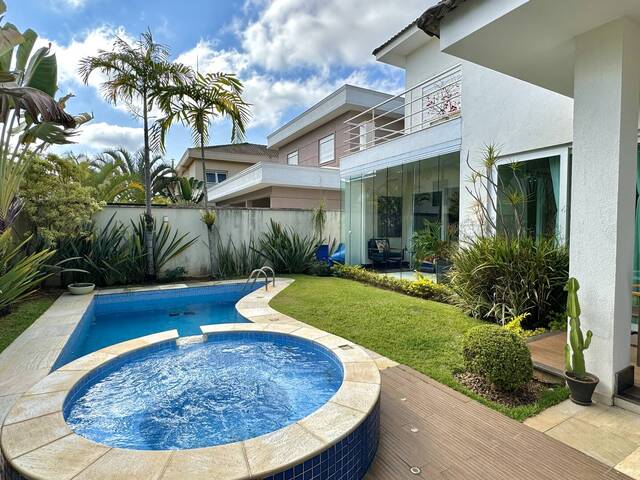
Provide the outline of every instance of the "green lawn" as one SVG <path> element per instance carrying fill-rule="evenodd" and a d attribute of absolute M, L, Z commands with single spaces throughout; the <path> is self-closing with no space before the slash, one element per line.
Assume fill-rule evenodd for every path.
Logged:
<path fill-rule="evenodd" d="M 0 353 L 10 344 L 40 316 L 56 299 L 56 295 L 48 294 L 36 294 L 38 295 L 25 300 L 12 308 L 12 312 L 4 316 L 0 316 Z"/>
<path fill-rule="evenodd" d="M 464 331 L 481 322 L 467 316 L 453 306 L 423 300 L 361 284 L 354 281 L 330 277 L 292 276 L 297 280 L 271 301 L 271 307 L 304 322 L 348 339 L 389 358 L 409 366 L 510 416 L 521 421 L 567 398 L 569 394 L 564 387 L 546 392 L 538 403 L 514 408 L 502 406 L 479 397 L 458 383 L 453 375 L 462 368 L 461 342 Z"/>

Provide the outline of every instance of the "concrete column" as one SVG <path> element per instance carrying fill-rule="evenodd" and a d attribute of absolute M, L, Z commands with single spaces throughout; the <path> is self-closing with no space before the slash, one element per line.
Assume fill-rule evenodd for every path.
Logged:
<path fill-rule="evenodd" d="M 570 274 L 579 280 L 581 287 L 579 294 L 582 310 L 583 327 L 593 330 L 594 338 L 586 356 L 587 369 L 601 378 L 596 397 L 601 401 L 611 402 L 615 386 L 615 374 L 629 365 L 632 271 L 634 235 L 636 160 L 640 88 L 640 30 L 636 24 L 626 19 L 619 19 L 576 37 L 576 56 L 574 76 L 574 128 L 570 223 Z"/>

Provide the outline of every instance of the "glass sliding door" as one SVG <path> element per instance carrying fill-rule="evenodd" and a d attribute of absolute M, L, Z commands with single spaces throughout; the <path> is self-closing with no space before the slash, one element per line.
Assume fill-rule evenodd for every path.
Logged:
<path fill-rule="evenodd" d="M 411 239 L 414 232 L 423 228 L 426 220 L 440 224 L 442 237 L 457 238 L 459 211 L 459 152 L 392 167 L 379 169 L 373 172 L 352 177 L 343 182 L 343 222 L 344 240 L 347 250 L 347 262 L 353 264 L 373 264 L 368 247 L 379 241 L 386 242 L 395 255 L 394 268 L 408 265 L 411 260 Z"/>
<path fill-rule="evenodd" d="M 560 202 L 560 156 L 549 157 L 502 165 L 498 167 L 499 192 L 498 197 L 498 228 L 511 233 L 515 233 L 519 227 L 528 235 L 534 238 L 551 237 L 560 238 L 559 206 Z"/>

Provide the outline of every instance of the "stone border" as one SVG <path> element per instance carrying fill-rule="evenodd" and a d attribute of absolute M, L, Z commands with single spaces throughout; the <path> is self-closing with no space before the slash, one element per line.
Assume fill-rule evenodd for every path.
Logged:
<path fill-rule="evenodd" d="M 228 331 L 247 332 L 261 331 L 279 333 L 317 342 L 334 353 L 343 365 L 344 377 L 342 385 L 328 402 L 310 415 L 280 430 L 240 442 L 199 449 L 164 451 L 149 451 L 112 448 L 86 439 L 74 433 L 65 422 L 62 413 L 63 403 L 69 392 L 81 379 L 100 366 L 133 351 L 164 342 L 176 341 L 179 333 L 173 330 L 131 340 L 99 350 L 76 360 L 53 372 L 27 391 L 15 404 L 5 419 L 0 442 L 5 460 L 17 473 L 28 478 L 115 478 L 160 479 L 201 478 L 238 479 L 261 478 L 299 464 L 313 457 L 352 433 L 368 416 L 378 403 L 380 392 L 380 375 L 376 363 L 364 350 L 353 343 L 285 316 L 269 307 L 267 302 L 293 281 L 280 279 L 270 291 L 256 290 L 239 301 L 236 307 L 240 313 L 254 323 L 201 326 L 204 336 Z"/>

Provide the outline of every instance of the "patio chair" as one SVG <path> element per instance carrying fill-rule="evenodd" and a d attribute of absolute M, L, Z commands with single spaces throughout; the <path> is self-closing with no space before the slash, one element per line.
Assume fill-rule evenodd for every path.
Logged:
<path fill-rule="evenodd" d="M 321 244 L 323 245 L 319 245 L 316 251 L 316 260 L 320 262 L 329 262 L 329 245 L 325 244 Z"/>
<path fill-rule="evenodd" d="M 329 265 L 332 265 L 333 263 L 344 264 L 345 262 L 346 251 L 346 247 L 344 243 L 340 243 L 337 248 L 335 252 L 330 256 L 329 261 Z"/>
<path fill-rule="evenodd" d="M 400 266 L 403 259 L 403 249 L 391 249 L 388 238 L 373 238 L 368 241 L 368 257 L 371 261 L 374 267 L 383 264 L 387 269 L 391 263 Z"/>

